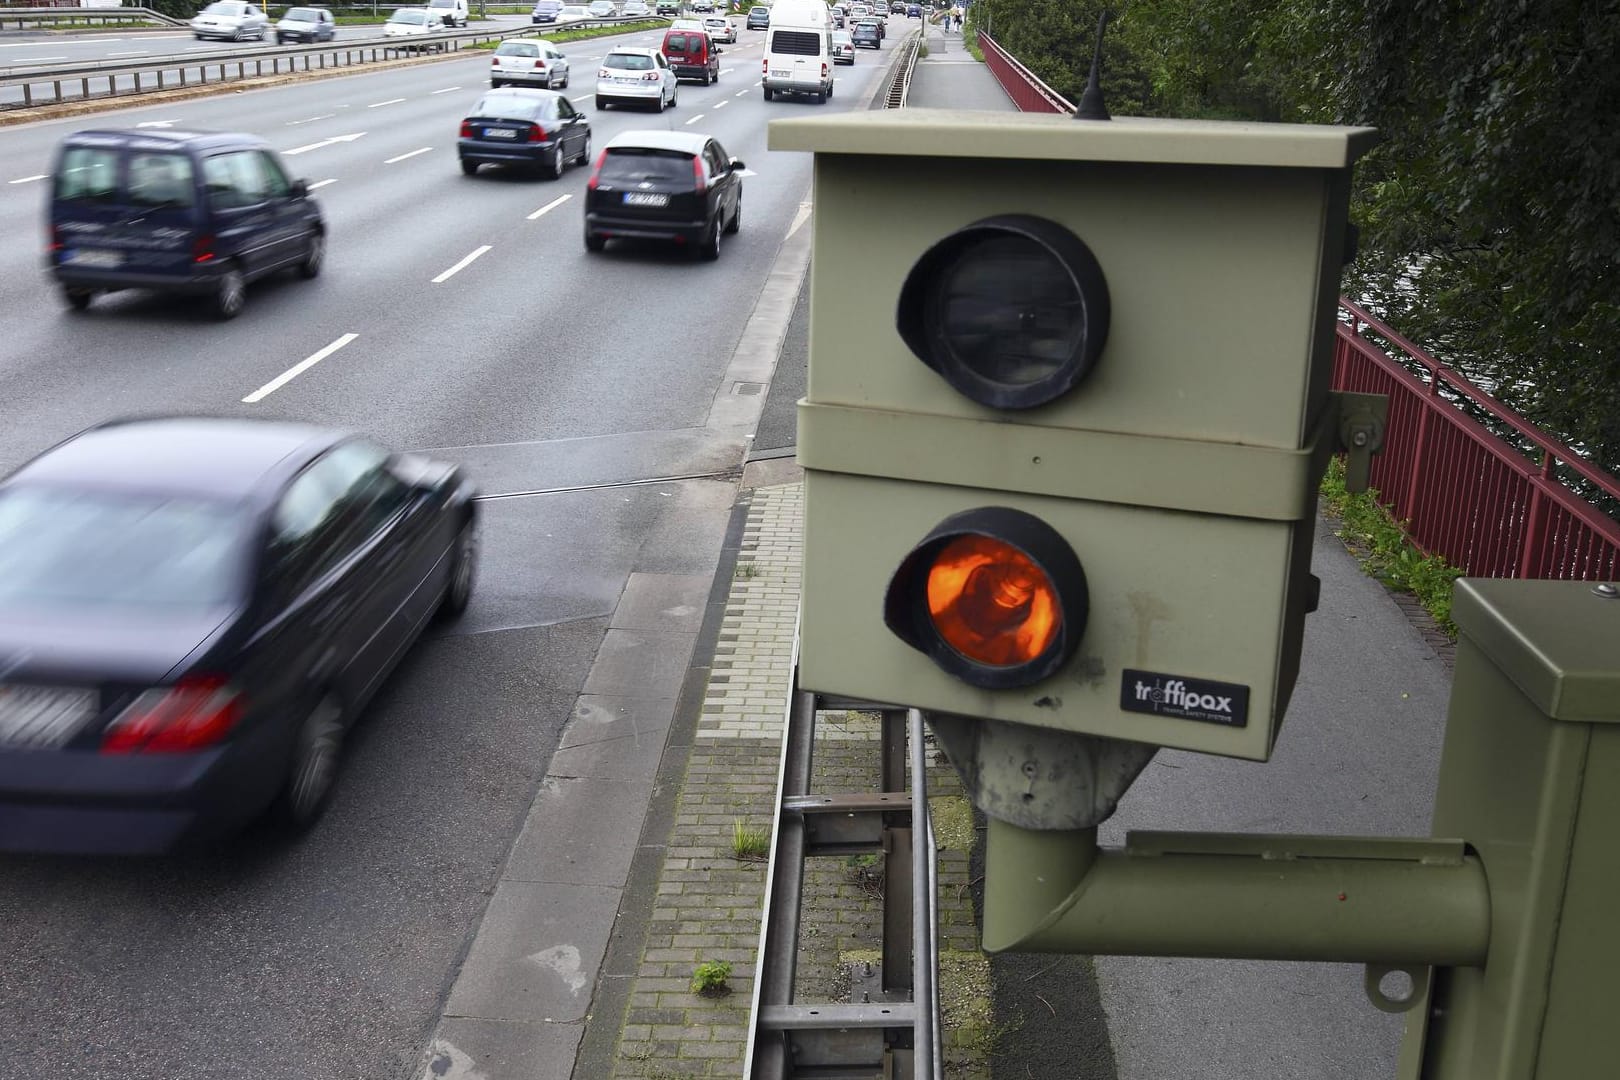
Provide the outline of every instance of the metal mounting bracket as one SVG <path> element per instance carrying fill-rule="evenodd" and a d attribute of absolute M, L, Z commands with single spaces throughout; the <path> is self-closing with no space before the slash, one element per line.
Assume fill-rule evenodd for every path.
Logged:
<path fill-rule="evenodd" d="M 1360 493 L 1368 489 L 1372 455 L 1381 451 L 1388 417 L 1388 399 L 1387 395 L 1341 391 L 1334 394 L 1338 412 L 1337 450 L 1347 453 L 1345 486 L 1350 493 Z"/>

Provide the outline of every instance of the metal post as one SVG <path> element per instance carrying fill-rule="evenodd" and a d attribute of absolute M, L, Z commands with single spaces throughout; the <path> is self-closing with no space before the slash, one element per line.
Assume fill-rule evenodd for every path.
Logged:
<path fill-rule="evenodd" d="M 939 1080 L 943 1077 L 941 1032 L 939 1026 L 937 902 L 937 864 L 927 797 L 926 755 L 921 711 L 912 708 L 907 714 L 911 764 L 911 787 L 913 799 L 913 832 L 922 841 L 913 845 L 911 873 L 912 889 L 913 1000 L 917 1003 L 916 1044 L 913 1049 L 913 1073 L 915 1077 Z"/>

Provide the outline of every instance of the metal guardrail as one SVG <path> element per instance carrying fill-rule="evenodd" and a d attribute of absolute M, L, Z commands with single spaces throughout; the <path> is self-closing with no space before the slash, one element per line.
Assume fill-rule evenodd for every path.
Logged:
<path fill-rule="evenodd" d="M 1415 545 L 1473 576 L 1542 579 L 1612 580 L 1620 574 L 1620 525 L 1559 479 L 1565 475 L 1613 504 L 1620 503 L 1620 481 L 1498 402 L 1352 302 L 1341 299 L 1335 351 L 1334 389 L 1386 394 L 1391 402 L 1383 452 L 1373 458 L 1371 484 Z M 1362 336 L 1365 330 L 1388 344 L 1383 346 Z M 1404 363 L 1387 354 L 1387 346 L 1404 355 Z"/>
<path fill-rule="evenodd" d="M 986 64 L 1020 111 L 1074 114 L 1076 106 L 1047 85 L 998 44 L 982 29 L 978 34 L 978 42 Z"/>
<path fill-rule="evenodd" d="M 926 758 L 920 712 L 800 691 L 797 682 L 797 642 L 779 778 L 778 800 L 744 1070 L 745 1080 L 785 1080 L 800 1076 L 880 1076 L 902 1080 L 943 1080 L 938 981 L 937 849 L 928 813 Z M 806 858 L 884 852 L 881 964 L 848 1003 L 800 1003 L 793 1000 Z M 881 714 L 879 793 L 823 794 L 810 791 L 816 715 L 822 709 L 872 711 Z"/>
<path fill-rule="evenodd" d="M 23 99 L 0 108 L 23 108 L 97 98 L 117 97 L 211 83 L 388 61 L 424 51 L 459 51 L 464 45 L 536 34 L 533 24 L 499 29 L 444 31 L 406 38 L 382 37 L 299 45 L 276 45 L 146 58 L 136 61 L 91 61 L 50 67 L 0 68 L 0 88 L 21 87 Z M 584 20 L 567 24 L 568 29 L 610 27 L 658 20 L 639 17 Z M 65 95 L 62 87 L 78 83 L 78 95 Z M 92 86 L 105 80 L 107 90 L 92 94 Z M 129 79 L 130 83 L 120 88 L 118 79 Z M 49 87 L 49 95 L 39 92 Z"/>
<path fill-rule="evenodd" d="M 10 23 L 16 23 L 18 29 L 23 29 L 26 23 L 68 23 L 81 22 L 87 25 L 139 22 L 157 23 L 167 26 L 186 26 L 186 21 L 144 7 L 84 8 L 76 7 L 0 7 L 0 30 Z"/>
<path fill-rule="evenodd" d="M 901 54 L 892 70 L 890 85 L 887 94 L 885 108 L 906 108 L 911 80 L 923 39 L 924 30 L 920 27 L 901 46 Z"/>

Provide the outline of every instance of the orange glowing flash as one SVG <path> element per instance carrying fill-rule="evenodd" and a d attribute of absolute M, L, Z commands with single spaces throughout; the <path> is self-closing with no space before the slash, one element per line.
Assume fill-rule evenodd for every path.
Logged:
<path fill-rule="evenodd" d="M 948 542 L 934 559 L 927 576 L 927 599 L 932 621 L 942 639 L 969 660 L 988 665 L 1008 667 L 1029 663 L 1042 655 L 1054 643 L 1063 621 L 1054 584 L 1022 551 L 1002 541 L 983 535 L 966 535 Z"/>

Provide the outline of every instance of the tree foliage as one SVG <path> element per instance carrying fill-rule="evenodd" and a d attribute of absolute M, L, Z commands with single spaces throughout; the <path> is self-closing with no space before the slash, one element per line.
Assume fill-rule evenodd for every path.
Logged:
<path fill-rule="evenodd" d="M 1500 399 L 1620 473 L 1620 66 L 1620 4 L 1564 0 L 1122 0 L 1109 34 L 1104 87 L 1113 113 L 1366 124 L 1379 128 L 1385 142 L 1358 166 L 1354 215 L 1363 228 L 1362 256 L 1346 278 L 1346 292 L 1366 299 L 1405 335 L 1484 382 Z M 974 14 L 1010 52 L 1073 101 L 1083 86 L 1099 5 L 1048 0 L 976 0 Z"/>

